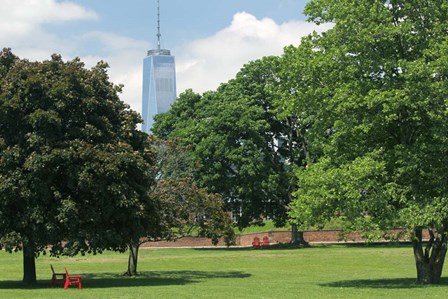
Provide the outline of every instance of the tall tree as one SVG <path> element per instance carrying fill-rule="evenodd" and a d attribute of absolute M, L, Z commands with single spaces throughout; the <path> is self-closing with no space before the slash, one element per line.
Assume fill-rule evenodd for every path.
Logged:
<path fill-rule="evenodd" d="M 53 55 L 50 61 L 32 62 L 17 57 L 7 48 L 0 52 L 0 242 L 7 250 L 22 249 L 24 264 L 23 283 L 30 284 L 36 283 L 35 257 L 49 246 L 53 255 L 92 252 L 100 252 L 105 249 L 124 250 L 139 231 L 138 227 L 152 225 L 152 219 L 157 219 L 157 210 L 146 189 L 153 183 L 152 171 L 155 158 L 150 146 L 151 141 L 147 135 L 137 130 L 136 126 L 142 119 L 120 100 L 117 94 L 122 88 L 109 82 L 106 70 L 108 65 L 102 62 L 88 71 L 78 58 L 64 63 L 59 55 Z"/>
<path fill-rule="evenodd" d="M 194 159 L 198 161 L 197 172 L 194 180 L 201 186 L 212 192 L 221 194 L 226 203 L 227 208 L 233 212 L 240 226 L 245 227 L 254 221 L 258 222 L 264 217 L 272 218 L 280 224 L 286 220 L 286 210 L 289 202 L 288 191 L 288 181 L 278 142 L 282 135 L 281 123 L 277 120 L 273 108 L 274 95 L 270 90 L 272 85 L 276 84 L 275 72 L 279 65 L 278 57 L 266 57 L 244 66 L 234 79 L 222 85 L 214 92 L 208 92 L 201 96 L 189 91 L 182 94 L 169 112 L 156 118 L 154 129 L 155 134 L 164 138 L 177 138 L 185 144 L 191 145 Z"/>
<path fill-rule="evenodd" d="M 181 146 L 172 141 L 157 140 L 154 145 L 157 155 L 157 162 L 153 173 L 155 182 L 148 191 L 152 200 L 156 204 L 158 213 L 157 223 L 148 227 L 142 227 L 140 232 L 129 246 L 128 270 L 125 274 L 129 276 L 137 275 L 138 252 L 140 245 L 146 242 L 155 242 L 163 240 L 173 241 L 186 235 L 191 235 L 193 232 L 199 236 L 210 238 L 212 243 L 216 245 L 222 236 L 226 245 L 231 245 L 234 241 L 234 233 L 230 216 L 224 211 L 222 199 L 219 195 L 210 193 L 198 187 L 192 180 L 195 164 L 190 155 L 187 147 Z"/>
<path fill-rule="evenodd" d="M 303 226 L 320 224 L 331 217 L 340 216 L 348 219 L 346 229 L 360 231 L 370 238 L 382 238 L 387 230 L 396 225 L 404 226 L 412 239 L 417 273 L 417 281 L 421 283 L 439 283 L 446 253 L 448 232 L 447 193 L 447 107 L 447 69 L 448 33 L 446 29 L 448 13 L 448 6 L 445 1 L 360 0 L 348 1 L 317 0 L 309 2 L 305 11 L 315 23 L 335 22 L 334 28 L 320 36 L 309 37 L 300 47 L 312 58 L 311 64 L 320 71 L 318 84 L 305 85 L 307 94 L 320 96 L 319 102 L 310 102 L 309 116 L 313 117 L 313 125 L 307 132 L 309 142 L 322 148 L 323 154 L 319 160 L 298 173 L 299 186 L 290 216 Z M 430 240 L 425 244 L 422 239 L 422 229 L 429 230 Z"/>

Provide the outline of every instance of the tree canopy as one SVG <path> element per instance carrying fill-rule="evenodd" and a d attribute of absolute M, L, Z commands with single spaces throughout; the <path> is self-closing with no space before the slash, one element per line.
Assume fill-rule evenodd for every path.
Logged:
<path fill-rule="evenodd" d="M 163 240 L 174 241 L 187 235 L 194 235 L 209 238 L 214 245 L 218 244 L 220 237 L 228 247 L 234 243 L 234 235 L 233 224 L 228 214 L 224 210 L 221 195 L 211 193 L 197 186 L 193 180 L 195 169 L 195 161 L 191 159 L 189 147 L 182 146 L 171 140 L 167 141 L 155 139 L 154 147 L 157 154 L 156 163 L 153 173 L 154 177 L 154 183 L 148 190 L 150 197 L 157 207 L 158 216 L 156 225 L 152 225 L 151 229 L 143 227 L 141 233 L 137 234 L 135 240 L 129 244 L 129 260 L 126 275 L 130 276 L 137 275 L 137 269 L 138 253 L 140 245 L 146 242 L 155 242 Z"/>
<path fill-rule="evenodd" d="M 312 147 L 323 149 L 317 162 L 298 172 L 298 189 L 290 215 L 300 225 L 306 226 L 320 224 L 332 217 L 339 216 L 348 220 L 346 229 L 364 232 L 369 238 L 382 238 L 387 230 L 396 226 L 404 226 L 413 241 L 418 281 L 424 283 L 439 283 L 446 252 L 448 220 L 447 174 L 447 73 L 448 33 L 447 28 L 448 6 L 445 1 L 396 1 L 366 0 L 348 1 L 314 0 L 307 5 L 306 12 L 315 23 L 334 22 L 334 28 L 321 35 L 313 35 L 303 40 L 302 45 L 286 53 L 285 58 L 297 65 L 304 65 L 313 76 L 301 73 L 294 81 L 302 83 L 291 106 L 308 107 L 304 118 L 311 120 L 307 135 Z M 429 229 L 430 239 L 424 249 L 422 240 L 422 229 Z M 305 55 L 294 55 L 295 51 Z"/>
<path fill-rule="evenodd" d="M 36 62 L 20 59 L 7 48 L 0 52 L 0 243 L 8 250 L 22 249 L 24 256 L 24 283 L 34 283 L 36 279 L 34 258 L 49 245 L 51 254 L 97 252 L 107 249 L 124 250 L 136 234 L 157 224 L 157 211 L 147 190 L 153 183 L 152 169 L 155 162 L 155 154 L 150 145 L 152 141 L 147 135 L 137 130 L 136 126 L 141 120 L 139 116 L 120 100 L 117 94 L 122 88 L 109 82 L 106 63 L 100 62 L 89 71 L 79 59 L 64 62 L 59 55 L 53 55 L 50 61 Z"/>
<path fill-rule="evenodd" d="M 193 160 L 197 160 L 197 169 L 194 178 L 198 185 L 212 192 L 221 194 L 228 210 L 232 211 L 240 226 L 244 227 L 255 221 L 259 221 L 264 217 L 269 217 L 280 223 L 285 223 L 287 206 L 290 200 L 290 182 L 281 148 L 285 149 L 284 124 L 277 118 L 274 107 L 276 78 L 275 74 L 279 66 L 279 57 L 267 57 L 251 62 L 244 66 L 235 78 L 220 86 L 217 91 L 199 95 L 189 90 L 180 95 L 168 113 L 156 116 L 153 132 L 161 138 L 177 139 L 181 143 L 192 146 Z"/>

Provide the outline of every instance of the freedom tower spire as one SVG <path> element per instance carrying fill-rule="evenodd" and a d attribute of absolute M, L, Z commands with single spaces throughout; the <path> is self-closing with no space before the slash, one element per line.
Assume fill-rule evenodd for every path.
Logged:
<path fill-rule="evenodd" d="M 160 51 L 161 45 L 161 41 L 160 24 L 160 4 L 159 0 L 157 2 L 157 34 L 157 42 L 158 48 Z"/>
<path fill-rule="evenodd" d="M 171 105 L 176 99 L 175 57 L 171 55 L 170 50 L 162 49 L 161 44 L 160 17 L 160 1 L 158 0 L 157 5 L 157 48 L 149 50 L 143 61 L 143 79 L 142 102 L 142 114 L 143 120 L 142 131 L 150 133 L 154 120 L 154 116 L 160 113 L 164 113 L 168 111 Z"/>

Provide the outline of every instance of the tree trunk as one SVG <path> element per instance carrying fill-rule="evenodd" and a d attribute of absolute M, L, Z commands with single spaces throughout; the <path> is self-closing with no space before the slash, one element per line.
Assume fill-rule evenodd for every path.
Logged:
<path fill-rule="evenodd" d="M 434 233 L 431 229 L 430 232 L 430 238 L 426 245 L 425 249 L 423 249 L 422 234 L 422 229 L 419 228 L 414 230 L 413 244 L 413 248 L 416 265 L 417 275 L 417 283 L 424 284 L 439 284 L 441 277 L 445 258 L 447 250 L 447 239 L 445 233 L 441 232 Z"/>
<path fill-rule="evenodd" d="M 129 245 L 129 251 L 128 268 L 127 273 L 126 271 L 125 275 L 130 276 L 136 276 L 137 274 L 137 270 L 138 252 L 140 244 L 137 241 L 137 243 Z"/>
<path fill-rule="evenodd" d="M 303 231 L 298 231 L 297 226 L 296 224 L 292 224 L 291 229 L 291 244 L 305 247 L 309 246 L 309 243 L 304 239 L 304 235 Z"/>
<path fill-rule="evenodd" d="M 31 244 L 25 243 L 23 245 L 23 280 L 22 280 L 25 285 L 32 285 L 36 284 L 37 281 L 36 276 L 35 255 L 34 248 Z"/>

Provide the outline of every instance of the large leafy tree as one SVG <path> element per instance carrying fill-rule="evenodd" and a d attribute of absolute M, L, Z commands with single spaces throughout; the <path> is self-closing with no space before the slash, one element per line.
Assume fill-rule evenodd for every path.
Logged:
<path fill-rule="evenodd" d="M 179 238 L 194 233 L 199 236 L 210 238 L 212 243 L 216 245 L 222 236 L 226 245 L 231 245 L 234 241 L 234 234 L 232 222 L 229 215 L 224 210 L 221 196 L 207 192 L 206 190 L 198 187 L 192 180 L 196 162 L 192 160 L 188 147 L 178 145 L 176 142 L 170 141 L 157 140 L 154 144 L 157 157 L 153 173 L 155 182 L 148 191 L 152 201 L 156 204 L 158 213 L 157 224 L 149 227 L 143 227 L 141 232 L 130 245 L 127 275 L 130 276 L 137 275 L 137 269 L 138 253 L 140 245 L 146 242 L 155 242 L 163 240 L 174 241 Z"/>
<path fill-rule="evenodd" d="M 79 59 L 65 62 L 57 55 L 53 55 L 50 61 L 32 62 L 17 57 L 7 48 L 0 53 L 0 243 L 8 250 L 23 249 L 24 269 L 23 282 L 31 284 L 36 282 L 35 257 L 49 246 L 52 254 L 74 254 L 78 252 L 100 252 L 105 249 L 125 250 L 130 242 L 142 232 L 157 224 L 157 208 L 149 196 L 148 189 L 153 183 L 154 152 L 150 146 L 152 142 L 147 135 L 135 129 L 141 118 L 120 100 L 117 94 L 121 88 L 109 82 L 106 70 L 108 65 L 101 62 L 91 69 L 87 70 Z"/>
<path fill-rule="evenodd" d="M 221 85 L 216 92 L 208 92 L 201 96 L 190 91 L 183 92 L 167 114 L 157 116 L 153 131 L 162 138 L 176 138 L 184 144 L 191 146 L 194 160 L 198 161 L 197 168 L 194 178 L 198 185 L 212 192 L 221 194 L 227 206 L 237 217 L 238 224 L 243 227 L 254 221 L 259 221 L 263 216 L 272 218 L 279 223 L 284 223 L 289 196 L 289 180 L 285 169 L 284 158 L 279 150 L 279 141 L 282 137 L 282 123 L 278 121 L 274 112 L 274 94 L 271 87 L 276 84 L 275 72 L 279 65 L 278 57 L 268 57 L 246 64 L 233 80 Z"/>
<path fill-rule="evenodd" d="M 303 87 L 302 94 L 308 94 L 308 115 L 313 121 L 307 132 L 308 140 L 323 152 L 321 158 L 298 173 L 299 186 L 290 216 L 304 226 L 320 224 L 332 217 L 339 216 L 347 219 L 347 229 L 362 231 L 369 238 L 381 238 L 392 226 L 404 226 L 412 239 L 417 273 L 417 281 L 421 283 L 439 283 L 447 249 L 448 226 L 447 153 L 447 73 L 448 33 L 446 29 L 448 10 L 446 1 L 359 0 L 351 1 L 314 0 L 307 5 L 306 12 L 315 23 L 334 22 L 335 27 L 320 36 L 314 35 L 305 40 L 298 50 L 311 58 L 310 67 L 319 70 L 316 79 Z M 422 234 L 423 229 L 429 230 L 429 242 L 423 243 Z"/>

